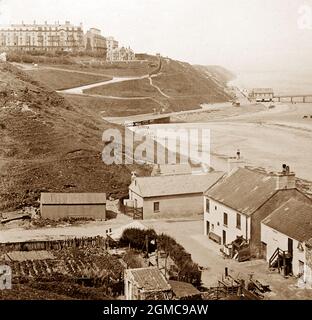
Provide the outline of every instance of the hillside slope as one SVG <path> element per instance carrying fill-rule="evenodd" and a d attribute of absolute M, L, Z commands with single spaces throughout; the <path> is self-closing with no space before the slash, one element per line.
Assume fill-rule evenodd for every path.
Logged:
<path fill-rule="evenodd" d="M 133 166 L 107 166 L 102 162 L 101 155 L 104 146 L 101 140 L 103 131 L 113 126 L 101 120 L 98 113 L 91 110 L 73 106 L 61 96 L 33 80 L 28 75 L 7 63 L 0 63 L 0 172 L 1 176 L 0 197 L 0 211 L 14 209 L 30 205 L 38 205 L 37 201 L 41 191 L 68 192 L 106 192 L 110 195 L 116 195 L 125 194 L 130 180 L 130 171 L 135 170 L 140 174 L 149 173 L 149 168 Z"/>
<path fill-rule="evenodd" d="M 226 91 L 225 85 L 228 79 L 228 73 L 224 72 L 217 75 L 215 69 L 210 72 L 206 69 L 193 66 L 188 63 L 177 61 L 163 57 L 161 67 L 158 73 L 153 75 L 151 79 L 141 79 L 110 84 L 97 87 L 83 91 L 89 95 L 100 95 L 108 97 L 134 98 L 136 97 L 140 99 L 149 97 L 155 101 L 151 104 L 140 113 L 152 112 L 154 108 L 158 109 L 165 106 L 168 111 L 178 111 L 198 108 L 201 104 L 223 102 L 229 101 L 231 98 Z M 139 102 L 132 99 L 129 103 L 129 108 L 127 108 L 127 112 L 133 108 L 138 111 L 137 105 Z M 101 104 L 104 111 L 105 109 L 105 100 Z M 156 64 L 155 57 L 150 61 Z M 74 98 L 69 98 L 75 103 Z M 112 115 L 109 109 L 108 114 Z"/>

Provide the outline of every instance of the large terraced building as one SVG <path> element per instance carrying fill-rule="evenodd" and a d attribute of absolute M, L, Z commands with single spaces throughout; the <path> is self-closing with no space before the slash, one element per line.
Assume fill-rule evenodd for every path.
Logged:
<path fill-rule="evenodd" d="M 85 46 L 83 29 L 82 24 L 76 26 L 67 21 L 63 24 L 58 23 L 52 24 L 45 23 L 43 24 L 36 24 L 35 22 L 32 24 L 14 24 L 7 26 L 0 26 L 0 48 L 29 51 L 39 50 L 48 51 L 67 51 L 71 52 L 84 50 Z"/>

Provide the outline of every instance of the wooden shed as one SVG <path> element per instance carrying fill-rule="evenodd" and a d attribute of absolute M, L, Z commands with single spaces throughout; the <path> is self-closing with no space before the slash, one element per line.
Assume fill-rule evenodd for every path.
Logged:
<path fill-rule="evenodd" d="M 64 218 L 87 218 L 105 220 L 106 218 L 106 193 L 41 193 L 40 208 L 42 218 L 56 220 Z"/>

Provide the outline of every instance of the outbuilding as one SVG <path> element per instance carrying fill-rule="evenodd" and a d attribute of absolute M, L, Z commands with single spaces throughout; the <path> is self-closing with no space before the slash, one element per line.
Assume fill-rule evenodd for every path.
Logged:
<path fill-rule="evenodd" d="M 148 267 L 150 268 L 145 268 L 129 269 L 125 270 L 124 280 L 125 284 L 125 296 L 126 300 L 167 300 L 172 298 L 172 290 L 170 285 L 164 276 L 158 268 L 154 267 Z"/>
<path fill-rule="evenodd" d="M 66 218 L 89 218 L 93 219 L 106 220 L 106 193 L 41 193 L 40 206 L 41 218 L 55 220 Z"/>

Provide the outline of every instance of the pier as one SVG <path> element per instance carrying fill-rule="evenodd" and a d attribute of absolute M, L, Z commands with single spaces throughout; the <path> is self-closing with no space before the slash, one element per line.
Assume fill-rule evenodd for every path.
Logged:
<path fill-rule="evenodd" d="M 281 95 L 275 96 L 274 94 L 273 101 L 279 102 L 283 102 L 300 103 L 312 103 L 312 94 L 298 94 L 294 95 Z"/>

